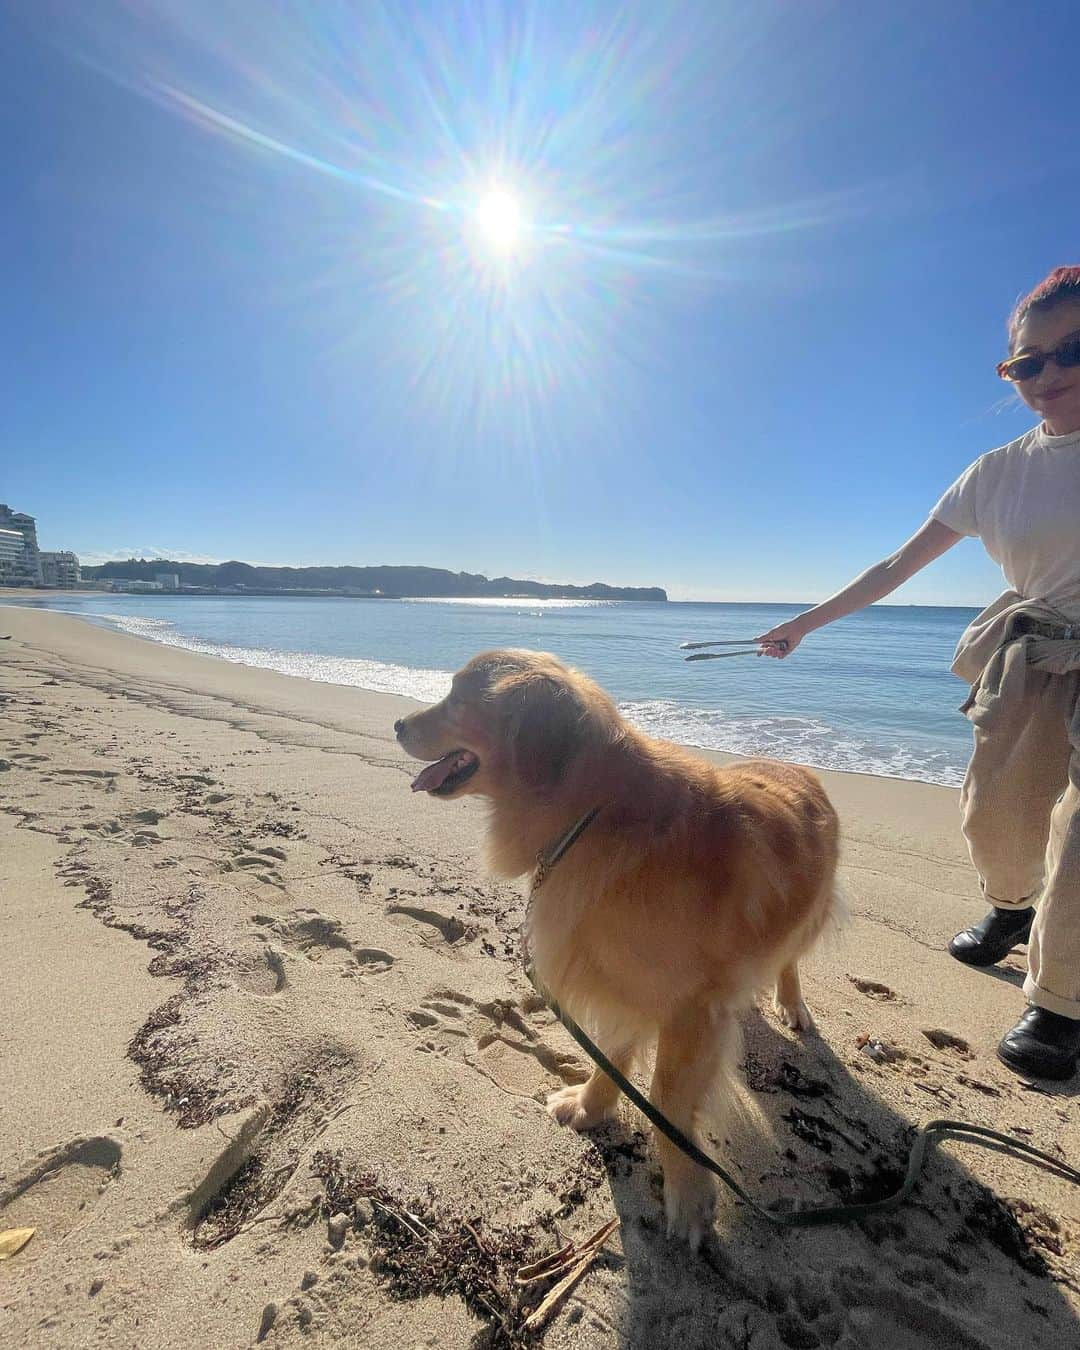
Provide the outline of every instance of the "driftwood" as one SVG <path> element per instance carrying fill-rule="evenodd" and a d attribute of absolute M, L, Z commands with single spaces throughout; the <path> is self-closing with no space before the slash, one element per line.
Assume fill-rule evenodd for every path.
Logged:
<path fill-rule="evenodd" d="M 620 1221 L 615 1217 L 577 1247 L 572 1240 L 552 1254 L 518 1270 L 514 1282 L 520 1286 L 526 1286 L 561 1275 L 562 1277 L 524 1322 L 525 1330 L 535 1330 L 543 1325 L 582 1278 L 590 1266 L 601 1254 L 606 1243 L 620 1226 Z"/>

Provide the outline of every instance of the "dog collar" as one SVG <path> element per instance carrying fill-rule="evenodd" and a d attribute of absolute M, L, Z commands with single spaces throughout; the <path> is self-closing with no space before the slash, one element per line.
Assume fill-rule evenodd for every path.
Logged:
<path fill-rule="evenodd" d="M 531 882 L 530 893 L 535 893 L 543 883 L 550 871 L 585 831 L 602 809 L 595 805 L 580 818 L 553 844 L 539 851 L 536 857 L 536 865 Z"/>

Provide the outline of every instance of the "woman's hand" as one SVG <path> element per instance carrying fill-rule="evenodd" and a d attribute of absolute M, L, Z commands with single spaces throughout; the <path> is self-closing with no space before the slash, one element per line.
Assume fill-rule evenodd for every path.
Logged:
<path fill-rule="evenodd" d="M 777 626 L 753 640 L 762 646 L 757 654 L 781 659 L 791 654 L 810 630 L 804 627 L 797 618 Z"/>

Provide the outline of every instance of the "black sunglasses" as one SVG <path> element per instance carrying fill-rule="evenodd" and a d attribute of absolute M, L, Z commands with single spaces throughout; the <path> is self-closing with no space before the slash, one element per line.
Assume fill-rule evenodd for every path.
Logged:
<path fill-rule="evenodd" d="M 1037 377 L 1043 370 L 1048 361 L 1053 361 L 1062 369 L 1080 366 L 1080 331 L 1063 340 L 1056 348 L 1048 352 L 1019 355 L 1001 362 L 995 369 L 1001 378 L 1014 382 L 1025 381 Z"/>

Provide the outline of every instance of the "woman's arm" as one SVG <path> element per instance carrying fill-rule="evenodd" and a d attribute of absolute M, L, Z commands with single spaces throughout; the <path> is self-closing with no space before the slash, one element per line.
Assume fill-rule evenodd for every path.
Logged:
<path fill-rule="evenodd" d="M 781 658 L 791 654 L 807 634 L 880 600 L 948 550 L 964 536 L 931 517 L 901 548 L 872 566 L 829 599 L 755 639 L 764 646 L 760 654 Z"/>

